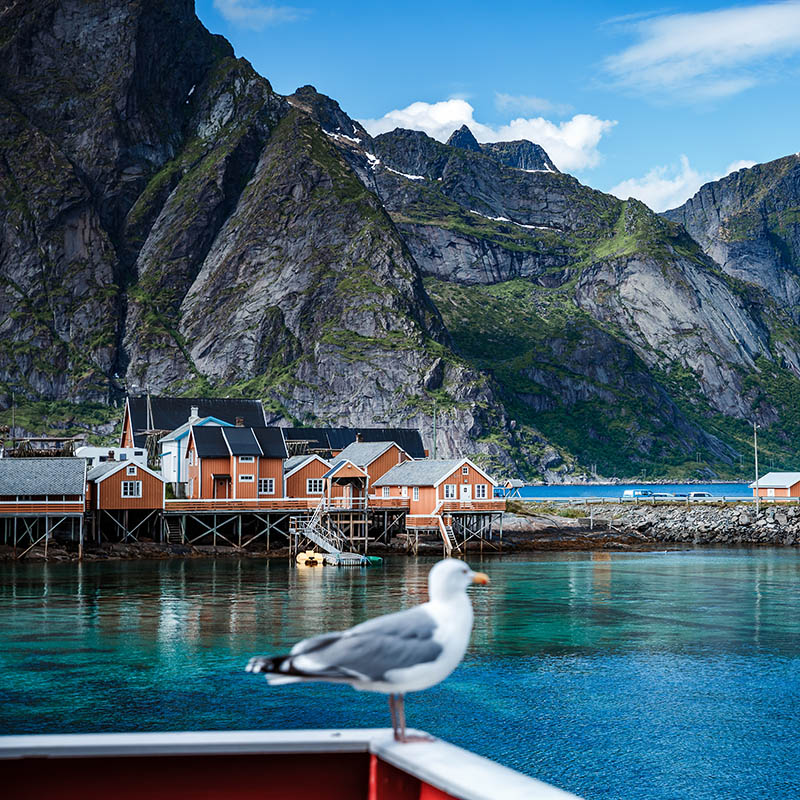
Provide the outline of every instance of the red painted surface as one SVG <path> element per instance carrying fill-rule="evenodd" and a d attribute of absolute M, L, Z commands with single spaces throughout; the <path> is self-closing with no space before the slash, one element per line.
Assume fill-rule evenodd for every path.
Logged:
<path fill-rule="evenodd" d="M 39 800 L 50 797 L 60 800 L 214 800 L 369 800 L 369 755 L 365 753 L 347 753 L 325 754 L 309 753 L 284 755 L 260 754 L 180 756 L 52 758 L 32 758 L 0 761 L 0 784 L 3 788 L 2 795 L 9 800 Z"/>
<path fill-rule="evenodd" d="M 421 783 L 419 779 L 392 766 L 382 761 L 375 755 L 371 753 L 370 758 L 369 791 L 368 800 L 419 800 Z"/>
<path fill-rule="evenodd" d="M 227 755 L 129 756 L 105 756 L 33 758 L 0 760 L 0 783 L 3 787 L 3 797 L 9 800 L 39 800 L 48 796 L 63 800 L 174 800 L 459 800 L 368 753 L 249 754 Z"/>

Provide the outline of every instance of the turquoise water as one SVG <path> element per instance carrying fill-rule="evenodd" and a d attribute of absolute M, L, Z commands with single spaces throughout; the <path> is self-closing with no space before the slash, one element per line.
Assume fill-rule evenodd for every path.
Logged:
<path fill-rule="evenodd" d="M 440 687 L 408 697 L 409 723 L 592 800 L 704 798 L 796 798 L 800 796 L 800 553 L 795 550 L 727 550 L 634 554 L 564 553 L 488 558 L 480 565 L 492 578 L 491 586 L 473 589 L 476 621 L 471 648 L 462 666 Z M 138 730 L 385 726 L 389 719 L 384 697 L 326 685 L 269 688 L 263 679 L 242 672 L 249 655 L 280 651 L 301 637 L 423 601 L 429 560 L 392 558 L 381 568 L 365 570 L 297 570 L 277 561 L 182 561 L 0 566 L 0 733 L 21 733 Z"/>

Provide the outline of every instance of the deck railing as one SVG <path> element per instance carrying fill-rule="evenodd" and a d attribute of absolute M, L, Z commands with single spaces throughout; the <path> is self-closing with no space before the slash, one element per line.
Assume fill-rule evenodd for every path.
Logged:
<path fill-rule="evenodd" d="M 86 508 L 83 501 L 0 501 L 0 515 L 34 515 L 38 516 L 51 515 L 83 514 Z"/>

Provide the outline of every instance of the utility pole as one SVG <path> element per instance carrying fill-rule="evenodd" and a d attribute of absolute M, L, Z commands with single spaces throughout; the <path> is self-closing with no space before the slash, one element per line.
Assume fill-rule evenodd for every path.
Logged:
<path fill-rule="evenodd" d="M 437 406 L 436 399 L 434 396 L 433 405 L 433 459 L 435 460 L 437 457 Z"/>
<path fill-rule="evenodd" d="M 754 444 L 755 479 L 756 510 L 757 515 L 760 509 L 759 482 L 758 452 L 757 437 L 757 425 L 755 421 L 753 422 Z"/>
<path fill-rule="evenodd" d="M 15 396 L 12 390 L 12 419 L 11 426 L 12 446 L 12 450 L 16 450 L 15 431 Z"/>

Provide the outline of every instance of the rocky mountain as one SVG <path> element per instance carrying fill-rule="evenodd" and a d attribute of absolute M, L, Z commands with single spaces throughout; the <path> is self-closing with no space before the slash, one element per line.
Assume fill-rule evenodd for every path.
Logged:
<path fill-rule="evenodd" d="M 472 132 L 466 125 L 462 125 L 459 129 L 453 132 L 446 144 L 450 146 L 487 154 L 506 166 L 527 171 L 544 171 L 559 172 L 543 148 L 539 145 L 526 140 L 479 144 Z"/>
<path fill-rule="evenodd" d="M 796 323 L 800 320 L 800 153 L 771 162 L 740 170 L 716 182 L 707 184 L 682 206 L 666 213 L 667 218 L 682 224 L 708 255 L 728 274 L 743 281 L 760 286 L 791 314 Z"/>
<path fill-rule="evenodd" d="M 438 452 L 472 454 L 500 472 L 555 480 L 594 467 L 603 474 L 736 474 L 752 417 L 763 423 L 764 440 L 777 460 L 787 458 L 800 434 L 791 399 L 800 375 L 800 343 L 794 298 L 796 225 L 791 215 L 791 171 L 768 170 L 726 193 L 724 203 L 707 187 L 683 209 L 658 217 L 638 201 L 619 201 L 559 172 L 542 148 L 530 142 L 479 144 L 465 127 L 443 144 L 417 131 L 396 130 L 373 138 L 332 100 L 307 85 L 285 98 L 197 20 L 190 0 L 111 0 L 101 5 L 75 0 L 12 0 L 0 12 L 0 401 L 7 408 L 11 392 L 28 404 L 24 419 L 64 416 L 88 423 L 126 390 L 254 395 L 265 399 L 275 422 L 416 425 L 429 437 L 434 403 L 438 412 Z M 740 248 L 721 252 L 730 214 L 752 218 L 752 241 L 773 243 L 761 267 Z M 784 282 L 774 286 L 766 262 Z"/>

